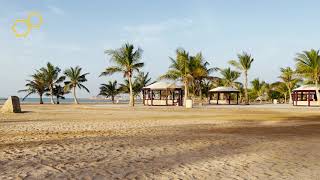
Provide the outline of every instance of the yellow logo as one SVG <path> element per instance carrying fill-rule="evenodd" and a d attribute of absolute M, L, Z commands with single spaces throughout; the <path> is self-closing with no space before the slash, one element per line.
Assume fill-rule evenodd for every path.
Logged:
<path fill-rule="evenodd" d="M 12 31 L 13 31 L 16 37 L 27 37 L 30 33 L 32 29 L 39 29 L 43 23 L 43 18 L 40 13 L 34 12 L 30 12 L 27 17 L 27 19 L 16 19 L 12 27 Z M 26 25 L 27 29 L 23 32 L 18 32 L 17 27 L 19 24 L 23 24 Z M 38 20 L 37 24 L 32 24 L 32 18 L 34 18 L 35 16 Z"/>

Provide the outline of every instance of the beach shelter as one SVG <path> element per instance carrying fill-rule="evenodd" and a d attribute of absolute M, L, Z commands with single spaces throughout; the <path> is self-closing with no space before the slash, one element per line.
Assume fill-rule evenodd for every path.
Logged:
<path fill-rule="evenodd" d="M 319 105 L 317 103 L 318 98 L 316 92 L 316 86 L 312 84 L 310 85 L 305 85 L 298 88 L 294 89 L 292 93 L 293 105 L 296 106 L 300 105 L 305 106 L 315 106 Z"/>
<path fill-rule="evenodd" d="M 183 106 L 183 91 L 182 87 L 176 84 L 176 83 L 160 81 L 161 82 L 156 82 L 148 86 L 144 87 L 142 91 L 143 95 L 143 104 L 146 106 Z"/>
<path fill-rule="evenodd" d="M 239 95 L 240 91 L 232 87 L 225 87 L 221 86 L 210 90 L 209 93 L 209 104 L 210 104 L 214 103 L 218 105 L 219 104 L 230 104 L 228 105 L 235 104 L 239 104 Z M 233 96 L 231 95 L 236 95 L 236 100 L 233 100 Z"/>

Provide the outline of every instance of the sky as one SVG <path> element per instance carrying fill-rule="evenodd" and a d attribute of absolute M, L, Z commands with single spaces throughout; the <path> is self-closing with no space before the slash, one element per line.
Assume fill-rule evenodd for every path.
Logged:
<path fill-rule="evenodd" d="M 0 97 L 6 97 L 10 95 L 17 95 L 21 97 L 25 94 L 17 93 L 17 91 L 24 88 L 25 81 L 37 69 L 50 62 L 64 70 L 69 67 L 80 65 L 85 72 L 89 72 L 88 81 L 85 85 L 90 89 L 90 95 L 83 90 L 78 93 L 80 97 L 92 97 L 98 94 L 100 84 L 112 80 L 122 81 L 122 76 L 99 77 L 100 73 L 111 64 L 108 57 L 103 52 L 108 49 L 115 49 L 127 42 L 143 49 L 142 61 L 146 63 L 142 71 L 149 72 L 154 80 L 166 72 L 170 63 L 169 57 L 175 57 L 175 49 L 184 48 L 192 55 L 198 52 L 202 52 L 206 60 L 214 67 L 227 68 L 229 60 L 237 58 L 237 54 L 244 51 L 249 53 L 256 59 L 249 73 L 250 80 L 257 77 L 268 82 L 276 81 L 279 74 L 280 67 L 294 66 L 294 56 L 301 51 L 319 48 L 320 36 L 319 9 L 320 1 L 314 0 L 270 0 L 266 1 L 248 0 L 142 0 L 124 0 L 120 1 L 106 0 L 0 0 Z M 43 25 L 38 29 L 32 29 L 30 34 L 25 38 L 17 38 L 11 28 L 16 19 L 26 19 L 29 12 L 39 12 L 43 17 Z M 25 28 L 21 26 L 17 29 L 22 32 Z M 31 22 L 36 23 L 38 19 L 32 18 Z M 218 76 L 218 72 L 212 75 Z"/>

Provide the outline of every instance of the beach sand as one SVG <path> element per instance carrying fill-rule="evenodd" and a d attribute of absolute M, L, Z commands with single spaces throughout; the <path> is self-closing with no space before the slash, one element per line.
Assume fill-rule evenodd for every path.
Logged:
<path fill-rule="evenodd" d="M 132 108 L 122 105 L 23 105 L 24 114 L 0 114 L 0 179 L 300 179 L 320 179 L 320 108 L 294 108 L 290 106 L 216 106 L 188 109 L 177 107 L 145 107 L 139 106 Z"/>

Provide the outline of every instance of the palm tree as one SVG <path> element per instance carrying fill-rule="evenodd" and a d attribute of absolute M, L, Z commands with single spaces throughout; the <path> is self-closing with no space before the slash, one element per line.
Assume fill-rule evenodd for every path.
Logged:
<path fill-rule="evenodd" d="M 202 104 L 202 89 L 201 87 L 204 80 L 212 78 L 212 77 L 208 76 L 216 69 L 207 67 L 210 65 L 209 62 L 205 61 L 205 60 L 203 57 L 202 53 L 197 53 L 196 56 L 191 56 L 190 59 L 190 69 L 191 75 L 193 78 L 194 83 L 196 87 L 197 91 L 199 91 L 200 103 L 201 106 Z"/>
<path fill-rule="evenodd" d="M 60 99 L 65 99 L 64 95 L 68 94 L 69 92 L 70 94 L 70 91 L 66 91 L 63 89 L 65 88 L 60 85 L 55 85 L 53 89 L 53 94 L 56 98 L 56 103 L 59 104 L 60 104 L 59 98 Z M 45 94 L 48 95 L 52 95 L 49 93 Z"/>
<path fill-rule="evenodd" d="M 140 92 L 143 90 L 141 89 L 148 85 L 153 83 L 155 83 L 150 81 L 152 80 L 150 76 L 149 78 L 149 72 L 145 73 L 143 72 L 139 72 L 137 76 L 135 77 L 135 81 L 138 86 L 139 86 Z"/>
<path fill-rule="evenodd" d="M 65 85 L 64 89 L 65 91 L 69 91 L 72 89 L 75 104 L 79 104 L 76 94 L 76 88 L 82 89 L 82 88 L 88 92 L 88 93 L 90 92 L 87 87 L 86 87 L 82 84 L 87 81 L 86 76 L 90 73 L 87 73 L 81 74 L 82 68 L 78 66 L 74 67 L 76 68 L 71 67 L 68 69 L 64 71 L 65 76 L 69 79 L 69 81 L 65 81 Z"/>
<path fill-rule="evenodd" d="M 46 66 L 40 69 L 41 73 L 45 76 L 45 82 L 49 90 L 50 97 L 52 105 L 53 104 L 55 104 L 53 97 L 54 96 L 53 91 L 54 86 L 59 83 L 63 82 L 65 79 L 65 77 L 63 76 L 59 77 L 59 74 L 61 70 L 60 68 L 53 65 L 49 62 L 48 62 Z"/>
<path fill-rule="evenodd" d="M 171 63 L 172 64 L 168 67 L 170 68 L 167 72 L 167 73 L 161 76 L 160 79 L 169 79 L 182 81 L 184 84 L 184 105 L 189 96 L 189 84 L 190 82 L 193 78 L 191 74 L 190 67 L 190 57 L 188 52 L 183 49 L 177 49 L 176 52 L 176 59 L 170 57 Z"/>
<path fill-rule="evenodd" d="M 316 50 L 312 49 L 309 51 L 303 51 L 303 53 L 298 53 L 296 59 L 295 57 L 296 63 L 296 69 L 297 73 L 301 75 L 305 78 L 312 80 L 316 87 L 316 92 L 318 103 L 319 106 L 320 104 L 320 96 L 318 84 L 319 84 L 320 70 L 320 61 L 319 50 Z"/>
<path fill-rule="evenodd" d="M 244 76 L 245 95 L 245 98 L 246 104 L 249 104 L 248 89 L 248 72 L 251 67 L 252 63 L 254 60 L 255 59 L 251 57 L 251 55 L 244 52 L 242 54 L 238 54 L 238 61 L 234 60 L 229 61 L 230 64 L 234 66 L 242 72 Z"/>
<path fill-rule="evenodd" d="M 32 79 L 33 80 L 27 80 L 27 84 L 25 86 L 28 88 L 26 89 L 17 91 L 20 92 L 27 92 L 27 95 L 23 98 L 23 102 L 29 95 L 34 94 L 38 94 L 40 98 L 40 104 L 43 104 L 43 94 L 47 91 L 47 87 L 45 81 L 45 77 L 41 72 L 37 71 L 35 74 L 31 75 Z"/>
<path fill-rule="evenodd" d="M 259 78 L 255 78 L 252 82 L 251 80 L 252 90 L 251 88 L 251 93 L 254 97 L 255 99 L 259 97 L 261 98 L 265 96 L 269 87 L 269 85 L 264 81 L 260 81 Z"/>
<path fill-rule="evenodd" d="M 289 67 L 285 67 L 287 68 L 281 68 L 280 71 L 281 71 L 281 75 L 279 77 L 283 82 L 286 85 L 289 96 L 289 103 L 292 103 L 292 98 L 291 93 L 292 91 L 300 80 L 301 79 L 296 78 L 294 70 L 293 70 Z M 283 87 L 281 87 L 279 88 L 283 89 Z"/>
<path fill-rule="evenodd" d="M 108 84 L 101 84 L 100 91 L 99 95 L 100 95 L 104 96 L 108 98 L 111 97 L 112 102 L 114 105 L 114 100 L 115 96 L 119 94 L 120 93 L 120 89 L 118 88 L 117 81 L 109 81 Z"/>
<path fill-rule="evenodd" d="M 288 94 L 291 99 L 291 92 L 289 88 L 288 90 L 288 87 L 287 83 L 283 82 L 276 82 L 271 85 L 273 90 L 281 94 L 282 96 L 283 94 L 284 99 L 284 103 L 287 103 L 287 98 Z"/>
<path fill-rule="evenodd" d="M 129 104 L 130 106 L 134 106 L 134 98 L 132 84 L 133 84 L 132 79 L 134 71 L 137 71 L 144 66 L 144 63 L 140 62 L 140 60 L 142 55 L 142 51 L 139 47 L 137 50 L 134 50 L 134 46 L 130 44 L 127 43 L 119 49 L 113 50 L 108 50 L 104 52 L 110 56 L 111 56 L 111 61 L 116 65 L 109 67 L 107 67 L 103 73 L 99 76 L 102 76 L 111 75 L 118 72 L 123 73 L 124 77 L 128 79 L 129 85 L 130 100 Z"/>
<path fill-rule="evenodd" d="M 228 86 L 236 88 L 238 83 L 240 82 L 236 82 L 236 80 L 240 77 L 241 73 L 240 72 L 231 70 L 230 66 L 229 68 L 223 69 L 217 69 L 219 70 L 222 77 L 221 80 L 221 84 L 224 86 Z"/>

